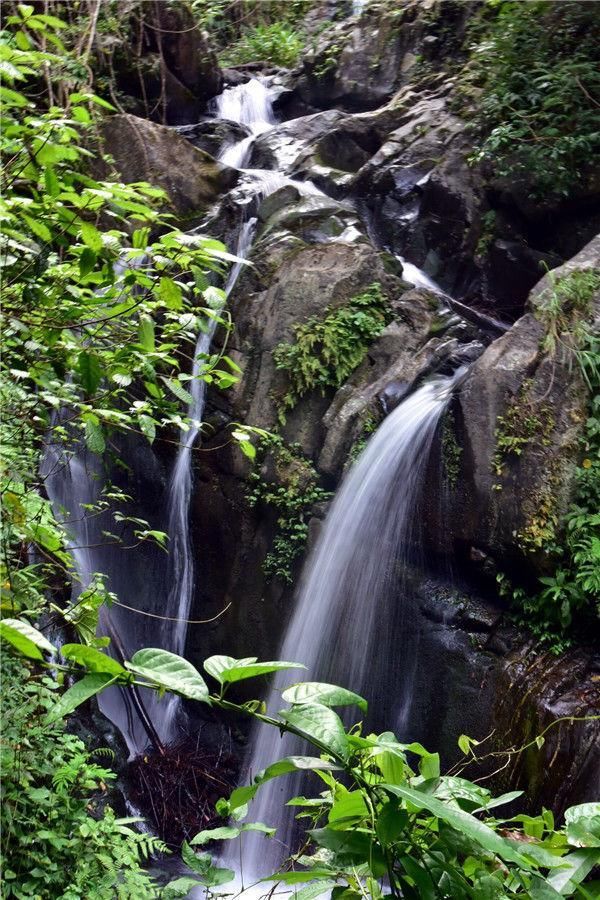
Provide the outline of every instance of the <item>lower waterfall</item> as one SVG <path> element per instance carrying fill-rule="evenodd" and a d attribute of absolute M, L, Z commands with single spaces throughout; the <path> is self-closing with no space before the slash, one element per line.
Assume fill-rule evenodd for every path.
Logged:
<path fill-rule="evenodd" d="M 419 564 L 420 503 L 427 467 L 438 424 L 452 396 L 452 391 L 465 374 L 464 367 L 450 377 L 438 376 L 423 384 L 385 419 L 345 479 L 333 503 L 303 576 L 299 596 L 277 658 L 302 662 L 307 668 L 301 679 L 280 674 L 268 695 L 267 706 L 271 713 L 277 712 L 281 691 L 297 680 L 316 680 L 340 684 L 381 705 L 380 685 L 392 686 L 393 708 L 383 711 L 389 724 L 401 738 L 410 713 L 412 684 L 419 635 L 411 635 L 411 606 L 405 595 L 408 568 Z M 252 878 L 270 875 L 290 850 L 294 836 L 294 808 L 284 806 L 285 800 L 299 792 L 303 775 L 290 775 L 264 785 L 251 805 L 248 819 L 278 826 L 276 840 L 270 843 L 250 833 L 243 836 L 243 874 Z M 249 779 L 276 759 L 299 753 L 297 738 L 257 724 L 252 732 L 246 774 Z M 239 851 L 228 861 L 228 865 L 239 866 Z"/>

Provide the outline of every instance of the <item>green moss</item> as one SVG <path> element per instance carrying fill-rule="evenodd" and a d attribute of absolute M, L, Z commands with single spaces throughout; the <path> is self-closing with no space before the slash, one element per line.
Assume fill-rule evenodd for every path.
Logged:
<path fill-rule="evenodd" d="M 540 403 L 534 398 L 529 397 L 532 382 L 528 379 L 522 385 L 519 391 L 509 402 L 504 415 L 498 417 L 496 423 L 496 448 L 493 460 L 493 469 L 497 476 L 503 476 L 505 464 L 512 458 L 520 456 L 532 441 L 537 440 L 544 446 L 549 446 L 549 437 L 554 427 L 554 420 L 552 410 L 548 404 Z"/>
<path fill-rule="evenodd" d="M 444 421 L 442 431 L 442 457 L 445 475 L 449 485 L 453 490 L 456 486 L 459 478 L 462 454 L 462 449 L 458 443 L 456 438 L 453 421 L 451 416 L 447 416 Z"/>
<path fill-rule="evenodd" d="M 274 468 L 274 481 L 264 481 L 256 470 L 250 475 L 248 498 L 250 506 L 264 505 L 277 512 L 276 531 L 272 546 L 263 563 L 264 575 L 270 580 L 275 578 L 289 585 L 293 582 L 293 564 L 304 550 L 308 536 L 308 524 L 314 505 L 331 498 L 331 494 L 320 487 L 316 470 L 297 445 L 287 446 L 280 437 L 272 435 L 263 439 L 259 448 L 259 457 L 264 463 L 269 456 Z"/>
<path fill-rule="evenodd" d="M 361 293 L 351 298 L 345 305 L 333 309 L 327 308 L 325 317 L 312 317 L 307 322 L 294 326 L 295 338 L 294 343 L 281 343 L 274 350 L 273 357 L 277 368 L 287 373 L 290 388 L 280 401 L 279 420 L 284 425 L 287 412 L 293 408 L 301 397 L 314 390 L 320 390 L 323 394 L 327 388 L 339 388 L 363 360 L 370 345 L 392 318 L 389 305 L 379 283 L 373 283 Z"/>

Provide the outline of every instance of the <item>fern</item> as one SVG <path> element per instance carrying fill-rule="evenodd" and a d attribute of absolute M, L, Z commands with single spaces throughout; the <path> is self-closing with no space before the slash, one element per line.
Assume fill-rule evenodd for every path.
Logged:
<path fill-rule="evenodd" d="M 287 412 L 305 395 L 314 390 L 320 390 L 323 395 L 328 388 L 338 388 L 362 362 L 370 345 L 391 319 L 391 313 L 386 299 L 379 283 L 373 283 L 362 293 L 354 297 L 345 305 L 333 310 L 326 310 L 327 314 L 324 318 L 314 317 L 294 328 L 295 338 L 294 343 L 282 343 L 275 348 L 273 356 L 277 368 L 286 372 L 289 380 L 289 389 L 281 401 L 279 419 L 284 425 Z"/>

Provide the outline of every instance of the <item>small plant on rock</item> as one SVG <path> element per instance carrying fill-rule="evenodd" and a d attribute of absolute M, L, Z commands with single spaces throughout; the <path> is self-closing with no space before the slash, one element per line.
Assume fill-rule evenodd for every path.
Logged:
<path fill-rule="evenodd" d="M 324 394 L 328 388 L 339 388 L 363 360 L 370 345 L 391 319 L 391 311 L 380 284 L 374 283 L 362 292 L 349 300 L 347 304 L 334 309 L 328 308 L 324 317 L 312 317 L 307 322 L 294 326 L 295 339 L 293 343 L 281 343 L 275 349 L 273 356 L 277 368 L 286 372 L 290 386 L 281 402 L 280 421 L 284 424 L 287 411 L 292 409 L 301 398 L 311 391 L 319 390 Z"/>

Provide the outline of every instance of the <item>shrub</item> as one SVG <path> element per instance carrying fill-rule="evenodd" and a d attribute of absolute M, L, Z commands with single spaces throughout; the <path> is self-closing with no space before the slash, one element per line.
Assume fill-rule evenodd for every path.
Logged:
<path fill-rule="evenodd" d="M 295 65 L 304 46 L 304 40 L 301 34 L 293 28 L 276 22 L 268 25 L 257 25 L 244 31 L 235 43 L 228 47 L 226 51 L 221 55 L 221 62 L 225 65 L 233 66 L 251 62 L 260 61 L 289 68 Z"/>
<path fill-rule="evenodd" d="M 95 900 L 142 900 L 159 896 L 155 882 L 142 868 L 150 853 L 165 850 L 164 845 L 153 836 L 137 832 L 131 827 L 137 820 L 133 818 L 117 818 L 110 806 L 101 806 L 108 786 L 117 776 L 109 770 L 97 764 L 80 739 L 67 732 L 63 719 L 50 723 L 47 717 L 56 709 L 60 694 L 56 682 L 47 675 L 37 675 L 3 653 L 2 671 L 4 684 L 9 680 L 11 689 L 3 692 L 1 761 L 2 771 L 2 804 L 1 808 L 4 897 L 26 898 L 49 897 L 65 900 L 88 898 Z"/>
<path fill-rule="evenodd" d="M 600 52 L 595 36 L 597 11 L 594 3 L 516 2 L 490 0 L 485 11 L 496 16 L 489 27 L 482 26 L 483 36 L 471 54 L 470 75 L 484 84 L 478 116 L 484 137 L 475 160 L 489 160 L 499 175 L 523 175 L 536 196 L 566 196 L 585 180 L 595 153 L 600 149 L 600 129 L 598 123 L 598 108 L 600 101 Z"/>

